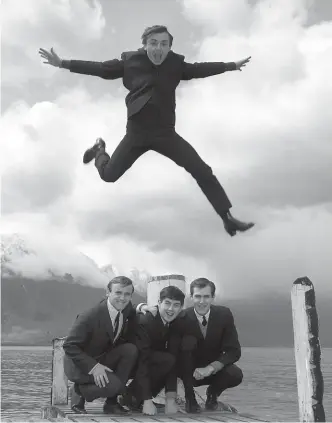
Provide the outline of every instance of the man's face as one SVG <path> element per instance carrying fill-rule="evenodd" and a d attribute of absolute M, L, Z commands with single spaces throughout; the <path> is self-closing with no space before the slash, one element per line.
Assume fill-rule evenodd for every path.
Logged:
<path fill-rule="evenodd" d="M 170 50 L 170 42 L 168 33 L 164 32 L 164 33 L 151 34 L 147 39 L 146 44 L 144 47 L 147 52 L 147 56 L 154 65 L 160 65 L 166 59 L 167 55 Z"/>
<path fill-rule="evenodd" d="M 195 287 L 193 292 L 192 297 L 194 303 L 194 307 L 196 311 L 199 315 L 205 315 L 210 309 L 211 304 L 214 298 L 213 296 L 212 298 L 211 287 L 207 286 L 203 288 L 199 288 Z"/>
<path fill-rule="evenodd" d="M 167 298 L 165 298 L 161 303 L 159 300 L 159 304 L 158 306 L 159 312 L 164 321 L 168 322 L 169 323 L 173 321 L 178 315 L 182 309 L 182 306 L 180 301 Z"/>
<path fill-rule="evenodd" d="M 113 284 L 111 288 L 111 291 L 107 291 L 107 296 L 110 302 L 115 309 L 119 311 L 122 311 L 128 304 L 131 301 L 133 292 L 133 286 L 131 285 L 127 286 L 123 286 L 120 284 Z"/>

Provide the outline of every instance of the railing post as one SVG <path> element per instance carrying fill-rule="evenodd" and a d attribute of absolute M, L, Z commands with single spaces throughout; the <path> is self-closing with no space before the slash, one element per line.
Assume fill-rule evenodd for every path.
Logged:
<path fill-rule="evenodd" d="M 55 338 L 52 342 L 53 349 L 52 362 L 52 378 L 51 401 L 51 405 L 59 405 L 68 404 L 68 380 L 64 372 L 64 354 L 63 345 L 65 338 Z"/>
<path fill-rule="evenodd" d="M 325 422 L 325 414 L 322 402 L 324 387 L 320 363 L 321 359 L 321 351 L 319 339 L 319 325 L 316 307 L 315 294 L 313 285 L 307 277 L 303 277 L 297 279 L 293 284 L 291 295 L 293 320 L 295 358 L 296 364 L 298 394 L 299 408 L 299 416 L 301 422 Z"/>
<path fill-rule="evenodd" d="M 147 289 L 147 302 L 149 306 L 157 305 L 159 298 L 159 294 L 162 289 L 167 286 L 171 285 L 176 286 L 180 289 L 186 294 L 186 286 L 185 277 L 182 275 L 166 275 L 162 276 L 156 276 L 152 277 L 148 280 Z"/>

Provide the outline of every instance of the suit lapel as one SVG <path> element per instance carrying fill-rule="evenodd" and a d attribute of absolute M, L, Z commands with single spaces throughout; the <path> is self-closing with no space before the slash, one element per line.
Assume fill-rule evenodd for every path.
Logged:
<path fill-rule="evenodd" d="M 107 304 L 107 300 L 105 300 L 101 305 L 101 322 L 103 326 L 113 342 L 114 338 L 113 328 L 111 319 L 109 313 Z"/>
<path fill-rule="evenodd" d="M 210 309 L 210 313 L 208 322 L 206 335 L 205 340 L 207 343 L 211 338 L 211 340 L 215 339 L 214 335 L 215 329 L 218 324 L 218 317 L 216 311 L 217 311 L 212 305 Z"/>

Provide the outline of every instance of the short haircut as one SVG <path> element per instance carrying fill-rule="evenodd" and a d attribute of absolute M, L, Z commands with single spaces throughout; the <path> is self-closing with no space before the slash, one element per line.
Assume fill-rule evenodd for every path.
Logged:
<path fill-rule="evenodd" d="M 167 286 L 160 291 L 159 298 L 160 302 L 161 302 L 167 298 L 171 300 L 180 301 L 182 307 L 184 303 L 185 295 L 178 287 L 174 286 Z"/>
<path fill-rule="evenodd" d="M 115 284 L 119 284 L 123 287 L 130 286 L 131 284 L 132 288 L 132 292 L 134 292 L 134 288 L 133 283 L 131 279 L 125 276 L 116 276 L 108 283 L 107 287 L 110 292 L 112 291 L 112 286 Z"/>
<path fill-rule="evenodd" d="M 214 283 L 206 278 L 198 278 L 191 282 L 190 287 L 190 292 L 191 296 L 192 296 L 194 292 L 194 288 L 198 288 L 201 289 L 207 287 L 205 286 L 210 286 L 211 290 L 211 294 L 213 298 L 215 295 L 216 287 Z"/>
<path fill-rule="evenodd" d="M 148 27 L 145 29 L 141 37 L 142 43 L 144 45 L 146 45 L 148 37 L 153 34 L 162 33 L 166 32 L 168 34 L 170 46 L 172 46 L 173 41 L 173 37 L 169 32 L 166 26 L 160 25 L 153 25 L 155 26 Z"/>

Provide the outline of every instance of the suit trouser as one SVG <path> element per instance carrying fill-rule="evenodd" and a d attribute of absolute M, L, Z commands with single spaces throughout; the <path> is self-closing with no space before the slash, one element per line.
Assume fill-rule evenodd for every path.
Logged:
<path fill-rule="evenodd" d="M 194 354 L 191 352 L 182 352 L 180 357 L 178 369 L 178 373 L 183 382 L 185 391 L 185 396 L 188 398 L 192 397 L 194 387 L 208 385 L 210 392 L 215 393 L 217 397 L 224 391 L 229 388 L 236 387 L 242 382 L 243 374 L 240 368 L 234 364 L 227 365 L 223 369 L 208 377 L 197 381 L 193 376 L 194 370 L 199 367 L 206 367 L 199 364 L 195 358 Z"/>
<path fill-rule="evenodd" d="M 213 173 L 211 168 L 204 162 L 195 150 L 189 143 L 176 133 L 174 127 L 147 128 L 129 120 L 127 126 L 127 130 L 126 134 L 111 156 L 102 150 L 97 153 L 95 163 L 101 177 L 105 182 L 115 182 L 127 171 L 140 156 L 150 150 L 154 151 L 170 159 L 191 174 L 217 213 L 222 217 L 232 206 L 224 190 Z"/>
<path fill-rule="evenodd" d="M 176 361 L 175 356 L 167 352 L 157 351 L 153 351 L 150 357 L 148 369 L 148 375 L 151 395 L 148 395 L 144 382 L 140 375 L 140 363 L 139 363 L 132 382 L 129 386 L 129 390 L 136 398 L 139 402 L 156 396 L 164 387 L 166 392 L 176 392 L 177 388 L 177 377 L 175 365 Z"/>
<path fill-rule="evenodd" d="M 99 362 L 113 370 L 113 372 L 106 371 L 109 381 L 105 387 L 99 387 L 94 383 L 94 379 L 92 375 L 85 376 L 82 380 L 77 382 L 82 395 L 87 401 L 92 401 L 97 398 L 113 398 L 123 391 L 128 380 L 131 372 L 136 363 L 138 355 L 137 347 L 133 344 L 127 343 L 115 347 L 105 354 Z"/>

